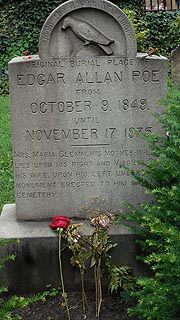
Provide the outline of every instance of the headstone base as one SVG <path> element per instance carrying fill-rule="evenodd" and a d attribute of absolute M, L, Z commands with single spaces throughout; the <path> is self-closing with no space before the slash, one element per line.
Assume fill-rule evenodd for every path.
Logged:
<path fill-rule="evenodd" d="M 17 221 L 16 216 L 16 208 L 15 204 L 6 204 L 3 209 L 0 219 L 0 238 L 7 239 L 16 239 L 20 241 L 16 242 L 10 242 L 1 250 L 0 257 L 1 258 L 12 254 L 16 256 L 14 261 L 11 260 L 7 262 L 3 275 L 5 281 L 10 293 L 30 293 L 44 291 L 49 284 L 53 287 L 60 287 L 58 257 L 58 247 L 57 234 L 49 228 L 49 221 L 45 222 L 31 222 Z M 113 243 L 118 243 L 117 247 L 112 250 L 112 261 L 117 264 L 131 266 L 135 275 L 147 273 L 146 267 L 136 260 L 136 257 L 138 248 L 135 242 L 137 235 L 132 233 L 129 229 L 121 225 L 113 227 L 110 231 Z M 80 282 L 79 271 L 70 264 L 71 252 L 66 248 L 62 253 L 65 286 L 67 290 L 71 291 L 80 289 Z M 86 289 L 94 289 L 94 284 L 92 270 L 86 272 L 85 284 L 86 282 Z M 83 220 L 84 226 L 84 234 L 91 234 L 92 228 L 87 220 Z"/>

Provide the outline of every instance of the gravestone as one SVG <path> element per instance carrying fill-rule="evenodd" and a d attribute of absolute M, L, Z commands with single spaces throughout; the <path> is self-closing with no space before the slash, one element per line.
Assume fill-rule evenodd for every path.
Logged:
<path fill-rule="evenodd" d="M 178 45 L 176 49 L 172 51 L 171 56 L 171 71 L 172 79 L 174 83 L 174 84 L 179 85 L 180 85 L 180 45 Z"/>
<path fill-rule="evenodd" d="M 39 55 L 17 57 L 9 62 L 9 69 L 14 169 L 16 204 L 6 204 L 0 217 L 0 238 L 10 239 L 15 238 L 21 239 L 20 244 L 10 243 L 2 255 L 16 254 L 16 262 L 10 262 L 5 271 L 5 275 L 10 292 L 30 292 L 43 290 L 48 283 L 57 286 L 59 277 L 56 234 L 50 229 L 46 220 L 56 215 L 65 215 L 78 218 L 86 218 L 91 207 L 96 204 L 105 210 L 117 212 L 120 208 L 120 201 L 125 200 L 135 204 L 141 201 L 147 201 L 148 197 L 140 186 L 136 185 L 122 165 L 138 168 L 135 162 L 150 159 L 151 155 L 145 142 L 140 138 L 138 133 L 161 133 L 161 130 L 151 112 L 162 111 L 158 101 L 166 95 L 167 83 L 167 58 L 137 52 L 137 47 L 135 33 L 126 15 L 116 6 L 105 0 L 74 0 L 66 2 L 53 11 L 43 25 L 39 42 Z M 131 266 L 135 274 L 143 274 L 143 268 L 135 258 L 136 254 L 135 235 L 123 225 L 112 227 L 110 232 L 113 241 L 120 244 L 113 252 L 116 264 Z M 75 270 L 70 265 L 68 252 L 63 259 L 65 266 L 68 285 L 73 289 L 80 281 Z M 85 219 L 85 234 L 91 234 L 92 230 Z M 92 277 L 90 275 L 87 280 L 91 282 Z"/>
<path fill-rule="evenodd" d="M 158 100 L 164 97 L 166 92 L 167 58 L 155 56 L 149 57 L 145 54 L 137 54 L 137 45 L 134 31 L 126 15 L 117 7 L 106 1 L 84 1 L 68 1 L 53 11 L 45 22 L 40 35 L 39 46 L 39 55 L 24 58 L 20 57 L 14 58 L 9 64 L 9 71 L 13 141 L 13 151 L 16 199 L 16 212 L 18 219 L 31 220 L 40 220 L 49 218 L 55 215 L 61 214 L 84 218 L 85 214 L 80 208 L 89 204 L 92 198 L 97 197 L 105 203 L 105 210 L 117 211 L 120 207 L 120 201 L 125 200 L 136 203 L 147 199 L 140 186 L 135 185 L 125 169 L 119 167 L 119 165 L 126 165 L 133 168 L 135 162 L 150 159 L 151 155 L 144 142 L 135 134 L 134 130 L 144 133 L 159 132 L 156 121 L 151 115 L 153 111 L 159 110 Z"/>

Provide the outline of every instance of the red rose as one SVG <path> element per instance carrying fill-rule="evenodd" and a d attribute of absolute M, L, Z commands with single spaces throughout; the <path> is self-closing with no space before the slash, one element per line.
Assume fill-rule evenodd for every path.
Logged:
<path fill-rule="evenodd" d="M 30 51 L 26 50 L 23 52 L 26 57 L 29 53 L 29 52 Z"/>
<path fill-rule="evenodd" d="M 61 229 L 66 229 L 68 226 L 70 222 L 70 219 L 67 217 L 61 216 L 57 216 L 52 219 L 52 222 L 49 226 L 54 229 L 63 228 Z"/>

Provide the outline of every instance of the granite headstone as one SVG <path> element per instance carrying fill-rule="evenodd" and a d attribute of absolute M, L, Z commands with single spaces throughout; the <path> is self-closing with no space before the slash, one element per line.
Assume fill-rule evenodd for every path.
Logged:
<path fill-rule="evenodd" d="M 137 53 L 137 47 L 135 33 L 126 15 L 116 6 L 106 0 L 70 0 L 61 5 L 52 12 L 42 27 L 39 43 L 39 55 L 13 58 L 9 63 L 9 72 L 11 107 L 14 170 L 16 202 L 16 215 L 19 220 L 42 220 L 61 214 L 73 217 L 86 218 L 86 213 L 81 208 L 90 204 L 92 199 L 98 197 L 99 201 L 104 203 L 104 210 L 118 211 L 122 200 L 129 201 L 134 204 L 147 199 L 143 189 L 134 183 L 133 179 L 120 165 L 133 167 L 137 161 L 150 159 L 151 155 L 145 143 L 134 130 L 148 134 L 152 132 L 162 132 L 151 112 L 161 110 L 158 101 L 166 95 L 167 85 L 167 59 L 161 56 L 149 56 L 144 53 Z"/>

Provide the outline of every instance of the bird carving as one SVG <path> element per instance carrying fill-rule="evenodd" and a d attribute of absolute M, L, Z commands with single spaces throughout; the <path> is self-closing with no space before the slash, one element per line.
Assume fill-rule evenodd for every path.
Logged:
<path fill-rule="evenodd" d="M 72 31 L 79 39 L 84 41 L 84 45 L 94 44 L 100 47 L 107 55 L 111 55 L 113 54 L 113 50 L 110 45 L 110 44 L 114 42 L 114 40 L 112 40 L 107 37 L 97 29 L 89 23 L 82 20 L 81 20 L 68 16 L 64 18 L 63 23 L 61 29 L 64 30 L 68 28 L 70 28 Z"/>

